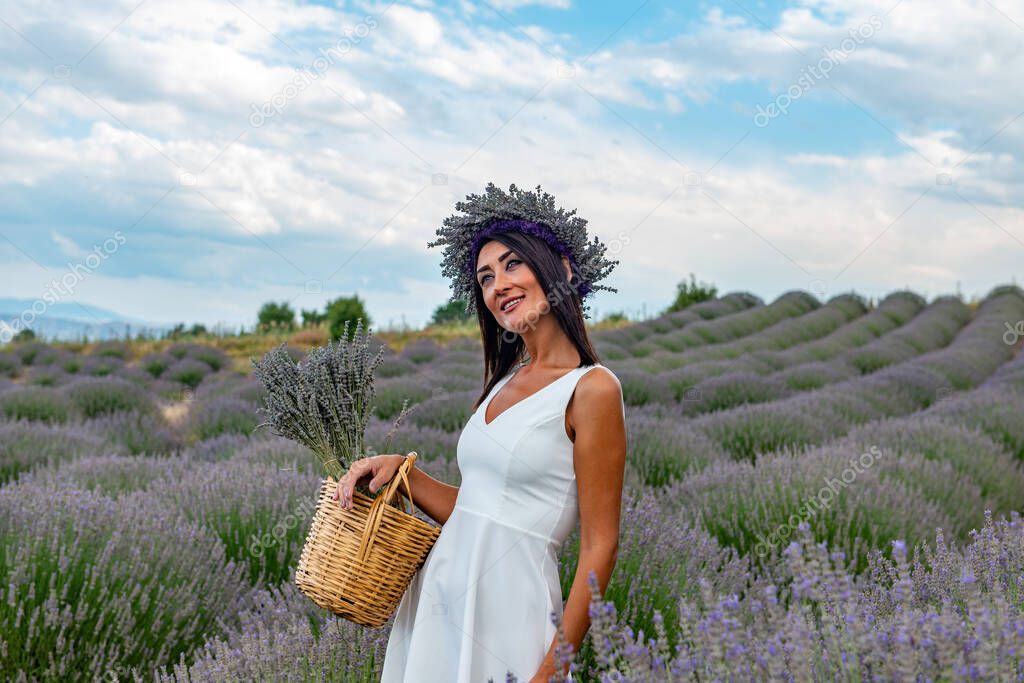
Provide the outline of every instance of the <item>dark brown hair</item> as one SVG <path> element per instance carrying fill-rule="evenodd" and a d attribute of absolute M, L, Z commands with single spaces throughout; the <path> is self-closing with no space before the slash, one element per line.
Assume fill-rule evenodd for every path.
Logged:
<path fill-rule="evenodd" d="M 530 268 L 545 294 L 550 305 L 547 315 L 553 315 L 580 354 L 581 360 L 580 367 L 602 362 L 589 336 L 584 320 L 582 306 L 578 291 L 581 276 L 573 268 L 572 281 L 566 281 L 564 267 L 559 254 L 540 238 L 517 231 L 494 234 L 492 239 L 508 246 Z M 485 370 L 484 375 L 485 385 L 473 408 L 477 409 L 499 380 L 504 377 L 516 363 L 525 359 L 526 347 L 521 336 L 500 326 L 487 307 L 479 282 L 477 281 L 474 291 L 477 315 L 482 337 Z"/>

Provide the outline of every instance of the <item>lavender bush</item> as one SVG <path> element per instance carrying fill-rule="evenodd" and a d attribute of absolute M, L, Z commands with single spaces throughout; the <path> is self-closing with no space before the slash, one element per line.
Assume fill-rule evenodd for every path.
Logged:
<path fill-rule="evenodd" d="M 247 567 L 250 582 L 280 583 L 289 579 L 294 570 L 311 521 L 321 480 L 315 473 L 301 473 L 251 461 L 243 453 L 224 461 L 191 468 L 189 472 L 173 480 L 154 480 L 150 492 L 165 503 L 177 506 L 187 518 L 215 532 L 222 542 L 228 559 Z"/>
<path fill-rule="evenodd" d="M 92 355 L 82 357 L 82 363 L 78 374 L 102 377 L 110 375 L 114 373 L 125 365 L 125 361 L 116 356 L 93 356 Z"/>
<path fill-rule="evenodd" d="M 224 396 L 212 399 L 196 401 L 189 414 L 187 429 L 190 440 L 201 441 L 225 434 L 251 435 L 259 424 L 256 408 L 252 404 L 241 399 Z"/>
<path fill-rule="evenodd" d="M 418 452 L 417 467 L 422 461 L 439 459 L 454 462 L 459 434 L 435 427 L 405 423 L 392 436 L 391 451 L 403 454 L 413 451 Z M 382 420 L 371 417 L 367 424 L 366 438 L 369 443 L 384 443 L 392 426 Z"/>
<path fill-rule="evenodd" d="M 661 487 L 681 478 L 689 472 L 700 471 L 712 463 L 729 459 L 727 453 L 701 432 L 692 429 L 686 424 L 676 424 L 634 411 L 626 414 L 627 442 L 627 457 L 631 465 L 648 486 Z"/>
<path fill-rule="evenodd" d="M 46 365 L 55 360 L 58 356 L 58 351 L 46 343 L 37 341 L 33 341 L 14 345 L 11 349 L 18 357 L 22 365 L 26 366 L 35 365 Z"/>
<path fill-rule="evenodd" d="M 107 454 L 103 455 L 88 455 L 63 463 L 51 463 L 46 467 L 33 470 L 30 475 L 23 475 L 18 482 L 33 482 L 57 491 L 68 486 L 95 491 L 110 498 L 116 498 L 132 492 L 142 490 L 151 484 L 180 480 L 193 466 L 191 459 L 183 457 L 152 458 L 128 455 Z"/>
<path fill-rule="evenodd" d="M 433 361 L 441 353 L 442 349 L 437 343 L 430 339 L 414 340 L 408 343 L 402 351 L 400 357 L 414 364 L 419 365 Z"/>
<path fill-rule="evenodd" d="M 113 447 L 125 450 L 132 454 L 162 455 L 175 453 L 183 447 L 183 435 L 169 423 L 161 412 L 142 412 L 135 410 L 114 412 L 86 422 L 85 427 L 94 433 L 101 436 Z"/>
<path fill-rule="evenodd" d="M 409 411 L 409 421 L 416 426 L 440 429 L 449 432 L 458 431 L 465 425 L 473 411 L 472 404 L 479 395 L 479 388 L 465 391 L 447 392 L 440 390 L 434 395 L 413 406 Z"/>
<path fill-rule="evenodd" d="M 947 545 L 941 531 L 935 534 L 935 547 L 918 545 L 912 562 L 907 560 L 907 543 L 894 539 L 892 559 L 873 554 L 867 580 L 859 581 L 842 570 L 844 555 L 816 542 L 805 527 L 785 550 L 787 582 L 743 595 L 718 593 L 708 584 L 702 584 L 701 607 L 687 598 L 678 602 L 679 638 L 671 638 L 665 631 L 663 613 L 655 613 L 653 631 L 637 631 L 620 623 L 614 603 L 602 600 L 595 580 L 591 579 L 591 629 L 586 639 L 596 649 L 595 665 L 573 675 L 580 680 L 625 681 L 734 680 L 1020 680 L 1024 673 L 1024 581 L 1020 569 L 1024 564 L 1024 527 L 1017 513 L 993 523 L 991 516 L 963 550 Z"/>
<path fill-rule="evenodd" d="M 197 344 L 189 353 L 188 356 L 193 359 L 205 363 L 214 372 L 229 368 L 231 363 L 229 356 L 222 350 L 214 347 L 201 344 Z"/>
<path fill-rule="evenodd" d="M 20 386 L 0 394 L 0 412 L 6 420 L 27 420 L 53 424 L 67 422 L 73 414 L 74 407 L 64 395 L 51 388 Z"/>
<path fill-rule="evenodd" d="M 861 451 L 844 443 L 794 455 L 784 453 L 763 457 L 754 465 L 747 462 L 717 463 L 665 489 L 665 505 L 678 506 L 709 531 L 720 543 L 737 549 L 764 570 L 769 570 L 801 521 L 809 523 L 817 539 L 829 541 L 846 554 L 851 572 L 863 571 L 868 550 L 884 546 L 890 539 L 901 538 L 916 541 L 930 536 L 936 527 L 952 528 L 953 522 L 937 503 L 913 494 L 897 478 L 881 476 L 882 463 L 894 456 L 884 451 Z"/>
<path fill-rule="evenodd" d="M 50 387 L 60 386 L 69 381 L 70 376 L 58 365 L 47 365 L 43 366 L 33 366 L 29 368 L 23 384 L 28 385 Z"/>
<path fill-rule="evenodd" d="M 176 363 L 178 359 L 172 355 L 164 352 L 156 352 L 145 355 L 139 362 L 139 366 L 145 370 L 151 377 L 156 378 L 160 377 L 167 369 Z"/>
<path fill-rule="evenodd" d="M 137 385 L 126 380 L 115 377 L 81 377 L 62 388 L 63 392 L 75 407 L 78 414 L 87 420 L 120 412 L 133 410 L 143 413 L 149 413 L 155 411 L 155 405 L 146 391 Z"/>
<path fill-rule="evenodd" d="M 270 593 L 259 610 L 251 609 L 241 615 L 245 628 L 230 636 L 211 640 L 198 652 L 195 663 L 189 664 L 184 659 L 163 671 L 155 681 L 162 683 L 233 683 L 237 681 L 320 681 L 327 683 L 369 683 L 379 680 L 389 625 L 378 629 L 365 628 L 339 617 L 300 613 L 295 604 L 313 604 L 304 596 L 294 597 L 295 589 L 284 583 L 281 588 L 285 595 Z"/>
<path fill-rule="evenodd" d="M 383 379 L 375 383 L 374 414 L 377 418 L 384 420 L 391 419 L 400 414 L 403 408 L 407 403 L 418 404 L 428 400 L 433 396 L 443 392 L 426 377 L 418 376 L 402 376 Z"/>
<path fill-rule="evenodd" d="M 200 361 L 190 358 L 182 358 L 168 368 L 161 374 L 161 378 L 184 385 L 191 389 L 195 389 L 211 371 L 209 365 Z"/>
<path fill-rule="evenodd" d="M 19 474 L 40 467 L 65 463 L 88 454 L 103 451 L 106 445 L 102 438 L 79 426 L 50 425 L 23 420 L 21 421 L 0 423 L 0 485 L 16 478 Z"/>
<path fill-rule="evenodd" d="M 865 424 L 851 431 L 845 440 L 866 447 L 876 444 L 900 456 L 912 453 L 919 454 L 928 459 L 949 463 L 955 471 L 963 474 L 976 484 L 987 505 L 996 512 L 1008 513 L 1024 504 L 1024 466 L 998 442 L 979 430 L 928 414 L 901 419 L 885 419 Z M 1024 414 L 1024 394 L 1011 404 L 1018 416 Z M 980 519 L 970 519 L 972 524 L 979 525 Z"/>
<path fill-rule="evenodd" d="M 172 508 L 145 496 L 128 495 L 116 501 L 91 491 L 67 485 L 58 488 L 30 483 L 0 487 L 0 573 L 6 578 L 0 585 L 0 674 L 6 680 L 110 680 L 110 673 L 189 656 L 210 634 L 221 632 L 223 623 L 235 620 L 234 609 L 245 588 L 239 569 L 225 559 L 223 547 L 211 533 L 185 522 Z"/>
<path fill-rule="evenodd" d="M 418 366 L 412 361 L 402 357 L 389 357 L 384 359 L 377 371 L 377 375 L 382 378 L 399 377 L 414 374 L 417 370 Z"/>
<path fill-rule="evenodd" d="M 700 594 L 700 582 L 705 581 L 722 593 L 743 592 L 751 580 L 749 561 L 731 548 L 722 546 L 702 528 L 691 523 L 684 514 L 662 505 L 658 494 L 649 488 L 624 493 L 620 545 L 616 566 L 605 592 L 606 599 L 616 605 L 623 622 L 637 630 L 654 628 L 652 618 L 657 610 L 669 615 L 669 632 L 676 633 L 675 607 L 681 598 L 698 599 Z M 559 563 L 563 597 L 567 598 L 576 576 L 579 553 L 579 530 L 574 530 L 560 550 Z M 590 660 L 594 654 L 585 642 L 580 654 L 582 661 Z"/>
<path fill-rule="evenodd" d="M 195 462 L 217 462 L 231 458 L 237 452 L 249 446 L 252 442 L 248 437 L 233 433 L 225 433 L 192 444 L 185 452 L 186 456 Z"/>
<path fill-rule="evenodd" d="M 128 361 L 133 357 L 133 353 L 131 345 L 125 342 L 111 340 L 98 343 L 91 350 L 90 355 L 98 357 L 111 357 L 116 358 L 122 361 Z"/>
<path fill-rule="evenodd" d="M 0 351 L 0 376 L 9 377 L 17 377 L 20 373 L 22 364 L 20 357 L 7 351 Z"/>

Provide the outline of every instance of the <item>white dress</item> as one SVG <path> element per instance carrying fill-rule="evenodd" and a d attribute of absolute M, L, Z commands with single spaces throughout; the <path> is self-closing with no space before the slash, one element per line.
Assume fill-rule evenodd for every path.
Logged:
<path fill-rule="evenodd" d="M 558 551 L 579 520 L 572 442 L 564 432 L 565 411 L 579 378 L 596 365 L 578 367 L 502 411 L 489 425 L 484 421 L 488 404 L 515 373 L 514 369 L 497 383 L 466 424 L 457 443 L 457 461 L 462 480 L 452 513 L 397 608 L 383 663 L 381 683 L 505 683 L 508 672 L 514 673 L 520 683 L 527 683 L 537 671 L 557 633 L 551 613 L 562 615 L 563 605 L 558 569 Z"/>

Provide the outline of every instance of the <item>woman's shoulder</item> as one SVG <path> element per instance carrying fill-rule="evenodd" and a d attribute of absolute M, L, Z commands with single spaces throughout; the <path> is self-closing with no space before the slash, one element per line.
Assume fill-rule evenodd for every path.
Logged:
<path fill-rule="evenodd" d="M 582 388 L 584 392 L 593 392 L 599 395 L 608 392 L 621 395 L 621 386 L 618 378 L 613 371 L 603 364 L 597 363 L 586 366 L 581 366 L 583 371 L 578 383 L 578 388 Z M 587 387 L 593 387 L 588 390 Z"/>
<path fill-rule="evenodd" d="M 600 364 L 594 364 L 589 366 L 585 366 L 582 376 L 578 378 L 575 389 L 576 400 L 574 403 L 587 413 L 590 413 L 603 419 L 613 413 L 625 410 L 624 398 L 620 382 L 615 373 L 605 366 Z"/>

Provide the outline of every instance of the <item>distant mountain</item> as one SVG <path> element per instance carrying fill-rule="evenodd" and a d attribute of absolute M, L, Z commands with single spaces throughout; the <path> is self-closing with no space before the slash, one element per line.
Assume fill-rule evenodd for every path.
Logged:
<path fill-rule="evenodd" d="M 121 315 L 114 311 L 88 304 L 71 302 L 58 302 L 50 305 L 28 325 L 38 336 L 46 340 L 72 341 L 85 339 L 91 341 L 119 338 L 123 339 L 128 335 L 135 336 L 143 330 L 152 335 L 174 327 L 165 323 L 154 323 Z M 19 331 L 26 325 L 13 323 L 22 317 L 23 312 L 32 310 L 33 304 L 39 307 L 37 301 L 25 299 L 0 298 L 0 342 L 8 341 L 12 331 Z"/>

